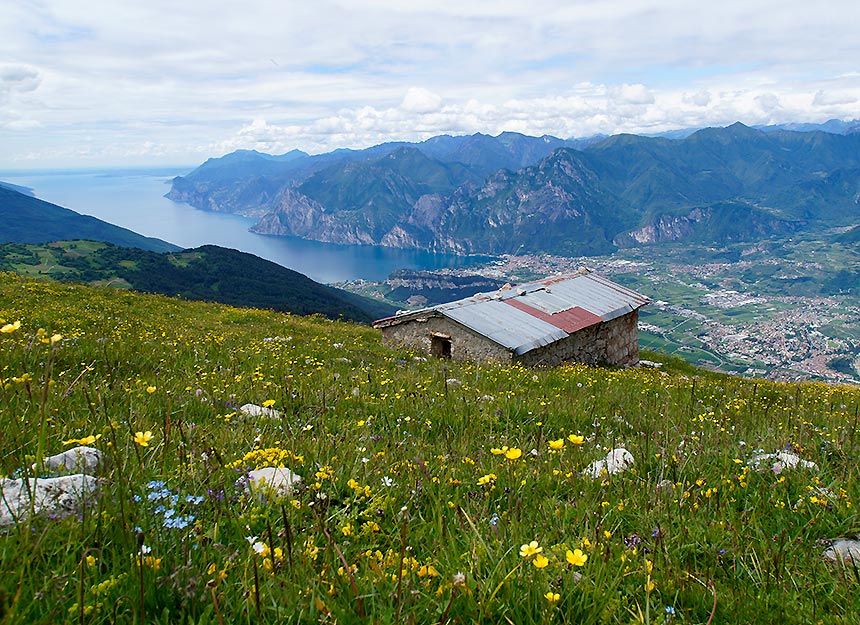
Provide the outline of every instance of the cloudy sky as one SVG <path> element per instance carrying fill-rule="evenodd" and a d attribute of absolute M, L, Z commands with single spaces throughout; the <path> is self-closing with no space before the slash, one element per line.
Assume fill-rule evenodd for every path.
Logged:
<path fill-rule="evenodd" d="M 0 168 L 194 164 L 242 147 L 277 154 L 296 148 L 315 153 L 342 147 L 364 147 L 388 140 L 419 140 L 440 134 L 518 132 L 567 138 L 619 132 L 647 133 L 683 127 L 860 118 L 860 3 L 855 0 L 721 0 L 717 2 L 686 0 L 243 0 L 6 0 L 0 15 Z"/>

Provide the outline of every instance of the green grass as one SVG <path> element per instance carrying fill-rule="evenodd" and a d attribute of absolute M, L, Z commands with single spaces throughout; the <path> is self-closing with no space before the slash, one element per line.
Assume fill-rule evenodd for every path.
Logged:
<path fill-rule="evenodd" d="M 43 455 L 69 448 L 63 441 L 91 436 L 109 457 L 100 496 L 76 515 L 56 519 L 34 518 L 0 535 L 0 623 L 637 623 L 844 623 L 860 610 L 860 577 L 852 567 L 823 561 L 824 540 L 855 535 L 860 529 L 857 513 L 860 389 L 814 383 L 784 384 L 712 374 L 655 352 L 646 357 L 666 364 L 660 369 L 618 370 L 573 365 L 547 370 L 426 360 L 384 348 L 376 331 L 359 325 L 29 279 L 0 273 L 0 318 L 21 328 L 0 334 L 0 475 L 20 476 Z M 285 500 L 261 500 L 244 494 L 243 470 L 270 462 L 283 463 L 303 476 L 303 488 Z M 788 448 L 820 466 L 820 471 L 757 472 L 746 467 L 753 452 Z M 581 471 L 618 445 L 630 450 L 637 462 L 628 473 L 591 481 Z M 282 419 L 246 420 L 237 415 L 236 406 L 271 400 Z M 537 541 L 547 562 L 520 555 L 520 546 Z M 581 566 L 569 563 L 565 554 L 579 548 L 588 558 Z M 154 433 L 146 448 L 133 442 L 138 431 Z M 514 460 L 499 452 L 506 447 L 523 452 Z"/>

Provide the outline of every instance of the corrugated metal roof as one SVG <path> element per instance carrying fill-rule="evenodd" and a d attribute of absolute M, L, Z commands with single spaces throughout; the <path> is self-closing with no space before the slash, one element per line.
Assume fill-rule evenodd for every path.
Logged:
<path fill-rule="evenodd" d="M 504 301 L 504 303 L 514 307 L 565 331 L 566 333 L 571 334 L 585 328 L 603 321 L 602 318 L 578 306 L 557 312 L 552 314 L 548 314 L 521 301 L 524 298 L 512 298 Z"/>
<path fill-rule="evenodd" d="M 537 347 L 547 345 L 568 336 L 565 331 L 527 313 L 511 307 L 503 302 L 489 299 L 476 301 L 468 305 L 446 308 L 442 314 L 483 335 L 519 355 Z"/>
<path fill-rule="evenodd" d="M 560 340 L 577 331 L 604 321 L 608 321 L 633 311 L 648 303 L 648 298 L 586 270 L 580 270 L 577 274 L 552 277 L 487 294 L 478 294 L 472 297 L 377 321 L 374 326 L 382 327 L 434 314 L 441 314 L 485 336 L 519 355 L 538 347 Z"/>

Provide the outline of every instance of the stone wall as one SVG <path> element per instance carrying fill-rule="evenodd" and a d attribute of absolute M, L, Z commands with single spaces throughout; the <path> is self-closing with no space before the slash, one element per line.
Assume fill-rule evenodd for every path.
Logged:
<path fill-rule="evenodd" d="M 452 360 L 489 361 L 511 362 L 512 355 L 510 351 L 485 337 L 451 320 L 440 315 L 429 314 L 428 317 L 412 320 L 381 328 L 384 344 L 395 347 L 400 346 L 406 347 L 430 354 L 434 334 L 439 338 L 450 337 Z"/>
<path fill-rule="evenodd" d="M 564 362 L 573 361 L 589 364 L 604 364 L 622 366 L 631 366 L 638 363 L 638 310 L 607 322 L 585 328 L 560 341 L 528 352 L 514 359 L 528 366 L 556 366 Z"/>
<path fill-rule="evenodd" d="M 425 318 L 415 319 L 381 328 L 384 344 L 395 347 L 402 346 L 429 354 L 433 353 L 433 336 L 438 341 L 450 341 L 450 357 L 455 360 L 517 362 L 530 366 L 556 366 L 564 362 L 573 361 L 589 364 L 605 364 L 621 366 L 630 366 L 638 363 L 638 310 L 621 317 L 580 330 L 567 338 L 518 356 L 480 334 L 438 314 L 431 313 Z"/>

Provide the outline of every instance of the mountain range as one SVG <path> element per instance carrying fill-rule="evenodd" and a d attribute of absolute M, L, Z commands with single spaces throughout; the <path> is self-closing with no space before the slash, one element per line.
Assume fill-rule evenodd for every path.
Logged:
<path fill-rule="evenodd" d="M 391 142 L 363 150 L 341 150 L 314 156 L 296 150 L 277 157 L 245 150 L 207 161 L 187 176 L 176 178 L 168 197 L 208 210 L 236 212 L 258 218 L 254 232 L 338 243 L 376 245 L 460 253 L 545 252 L 566 255 L 605 254 L 621 248 L 682 240 L 716 245 L 804 231 L 856 226 L 860 220 L 860 122 L 831 122 L 817 127 L 792 130 L 781 127 L 751 128 L 739 123 L 723 128 L 705 128 L 677 138 L 620 135 L 576 141 L 503 133 L 495 137 L 481 134 L 460 137 L 440 136 L 419 143 Z"/>

